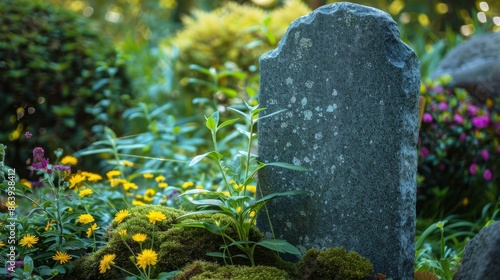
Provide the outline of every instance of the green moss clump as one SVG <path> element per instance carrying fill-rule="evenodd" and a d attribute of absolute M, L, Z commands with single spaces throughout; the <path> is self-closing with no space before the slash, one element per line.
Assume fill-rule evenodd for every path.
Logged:
<path fill-rule="evenodd" d="M 298 273 L 300 279 L 317 280 L 329 279 L 334 280 L 361 280 L 366 279 L 373 273 L 373 266 L 369 260 L 361 256 L 355 252 L 348 252 L 343 248 L 330 248 L 324 251 L 320 251 L 316 249 L 309 249 L 301 261 L 298 265 Z"/>
<path fill-rule="evenodd" d="M 70 279 L 124 279 L 127 275 L 115 267 L 103 274 L 99 273 L 99 263 L 106 254 L 116 254 L 114 261 L 116 265 L 133 273 L 139 272 L 130 258 L 132 254 L 130 248 L 136 255 L 143 249 L 153 249 L 158 255 L 157 265 L 152 266 L 151 275 L 155 276 L 162 272 L 178 270 L 194 260 L 203 260 L 221 263 L 222 259 L 206 256 L 207 252 L 218 252 L 220 247 L 224 242 L 221 236 L 213 234 L 202 228 L 189 228 L 176 226 L 179 222 L 177 218 L 186 213 L 181 210 L 160 206 L 147 205 L 130 208 L 128 217 L 119 224 L 114 220 L 108 232 L 109 238 L 105 246 L 93 254 L 82 258 L 78 260 L 70 274 Z M 216 219 L 227 223 L 231 222 L 222 215 L 194 215 L 181 221 L 186 222 L 212 222 Z M 272 252 L 262 247 L 255 251 L 259 258 L 258 264 L 275 262 L 277 256 Z M 160 211 L 168 218 L 155 224 L 150 223 L 147 215 L 152 211 Z M 132 236 L 138 233 L 147 234 L 147 239 L 141 244 L 133 240 Z M 253 228 L 250 236 L 252 240 L 257 241 L 262 239 L 262 234 Z M 236 231 L 228 226 L 226 233 L 236 239 Z M 235 263 L 248 264 L 247 259 L 237 258 Z M 127 234 L 123 237 L 118 233 L 125 229 Z M 241 252 L 235 251 L 231 254 L 242 254 Z M 130 249 L 124 244 L 127 243 Z"/>
<path fill-rule="evenodd" d="M 185 267 L 181 273 L 175 276 L 172 280 L 189 280 L 227 279 L 236 280 L 286 280 L 290 278 L 286 272 L 277 268 L 269 266 L 256 266 L 252 267 L 244 266 L 238 266 L 230 265 L 222 266 L 216 263 L 213 263 L 201 261 L 195 261 Z"/>

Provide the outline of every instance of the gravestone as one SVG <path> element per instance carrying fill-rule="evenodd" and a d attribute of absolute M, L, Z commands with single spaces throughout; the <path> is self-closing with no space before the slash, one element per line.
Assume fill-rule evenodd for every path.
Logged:
<path fill-rule="evenodd" d="M 322 249 L 341 246 L 348 250 L 354 250 L 373 262 L 375 271 L 397 279 L 413 279 L 416 186 L 419 86 L 419 62 L 414 52 L 400 40 L 397 25 L 388 14 L 373 8 L 349 3 L 338 3 L 322 7 L 292 23 L 276 49 L 263 55 L 260 59 L 261 72 L 260 93 L 260 107 L 269 108 L 261 113 L 261 117 L 283 109 L 287 111 L 259 120 L 259 157 L 262 162 L 286 162 L 309 168 L 309 173 L 268 166 L 259 173 L 259 185 L 264 194 L 295 189 L 308 190 L 308 195 L 281 198 L 269 203 L 269 211 L 276 238 L 282 238 L 295 245 L 303 252 L 312 247 Z M 267 219 L 261 218 L 258 227 L 270 235 Z"/>

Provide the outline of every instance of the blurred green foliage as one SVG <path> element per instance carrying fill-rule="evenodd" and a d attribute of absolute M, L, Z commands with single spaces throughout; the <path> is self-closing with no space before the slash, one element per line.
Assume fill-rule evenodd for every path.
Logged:
<path fill-rule="evenodd" d="M 111 44 L 90 27 L 87 19 L 37 0 L 5 0 L 0 3 L 0 92 L 3 100 L 0 106 L 0 141 L 10 147 L 6 160 L 11 166 L 18 167 L 17 172 L 23 172 L 34 143 L 45 143 L 45 147 L 51 150 L 62 148 L 70 152 L 88 145 L 102 130 L 99 125 L 106 124 L 118 130 L 122 129 L 121 123 L 117 121 L 131 97 L 122 59 Z M 25 135 L 26 131 L 33 135 L 33 139 L 29 139 L 30 135 Z"/>

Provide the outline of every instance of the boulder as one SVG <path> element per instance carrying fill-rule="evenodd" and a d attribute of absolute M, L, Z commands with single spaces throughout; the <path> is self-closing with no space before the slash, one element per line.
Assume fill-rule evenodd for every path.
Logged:
<path fill-rule="evenodd" d="M 431 76 L 432 78 L 436 78 L 445 74 L 449 74 L 453 79 L 449 86 L 452 87 L 460 87 L 466 89 L 477 101 L 483 102 L 488 98 L 494 99 L 500 96 L 500 32 L 492 32 L 475 36 L 463 43 L 458 45 L 454 48 L 445 56 Z"/>
<path fill-rule="evenodd" d="M 454 280 L 492 280 L 499 279 L 500 273 L 500 221 L 497 221 L 484 228 L 472 239 L 467 243 L 462 260 L 461 266 L 459 270 L 455 275 Z"/>

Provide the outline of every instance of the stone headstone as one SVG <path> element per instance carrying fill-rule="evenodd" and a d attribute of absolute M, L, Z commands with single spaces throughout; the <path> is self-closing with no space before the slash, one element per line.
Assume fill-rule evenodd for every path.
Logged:
<path fill-rule="evenodd" d="M 500 221 L 497 221 L 484 228 L 472 239 L 467 244 L 462 259 L 462 263 L 460 268 L 453 280 L 494 280 L 499 279 L 500 275 Z"/>
<path fill-rule="evenodd" d="M 478 101 L 483 102 L 488 98 L 494 99 L 500 97 L 500 32 L 492 32 L 474 36 L 465 42 L 458 45 L 448 52 L 431 76 L 436 78 L 445 74 L 449 74 L 452 78 L 449 87 L 460 87 L 464 88 Z"/>
<path fill-rule="evenodd" d="M 375 271 L 397 279 L 413 279 L 416 188 L 418 107 L 419 99 L 419 62 L 414 52 L 400 40 L 397 25 L 388 14 L 376 9 L 349 3 L 337 3 L 324 6 L 293 22 L 276 49 L 263 55 L 260 60 L 261 71 L 260 92 L 261 107 L 269 109 L 261 113 L 261 117 L 283 109 L 287 111 L 259 120 L 259 158 L 265 162 L 286 162 L 309 168 L 312 172 L 301 172 L 268 166 L 259 173 L 259 185 L 264 194 L 295 189 L 308 190 L 310 195 L 281 198 L 269 203 L 269 211 L 276 237 L 285 239 L 303 251 L 312 247 L 323 249 L 342 246 L 349 251 L 354 250 L 373 262 Z M 258 227 L 269 233 L 268 219 L 260 218 Z"/>

